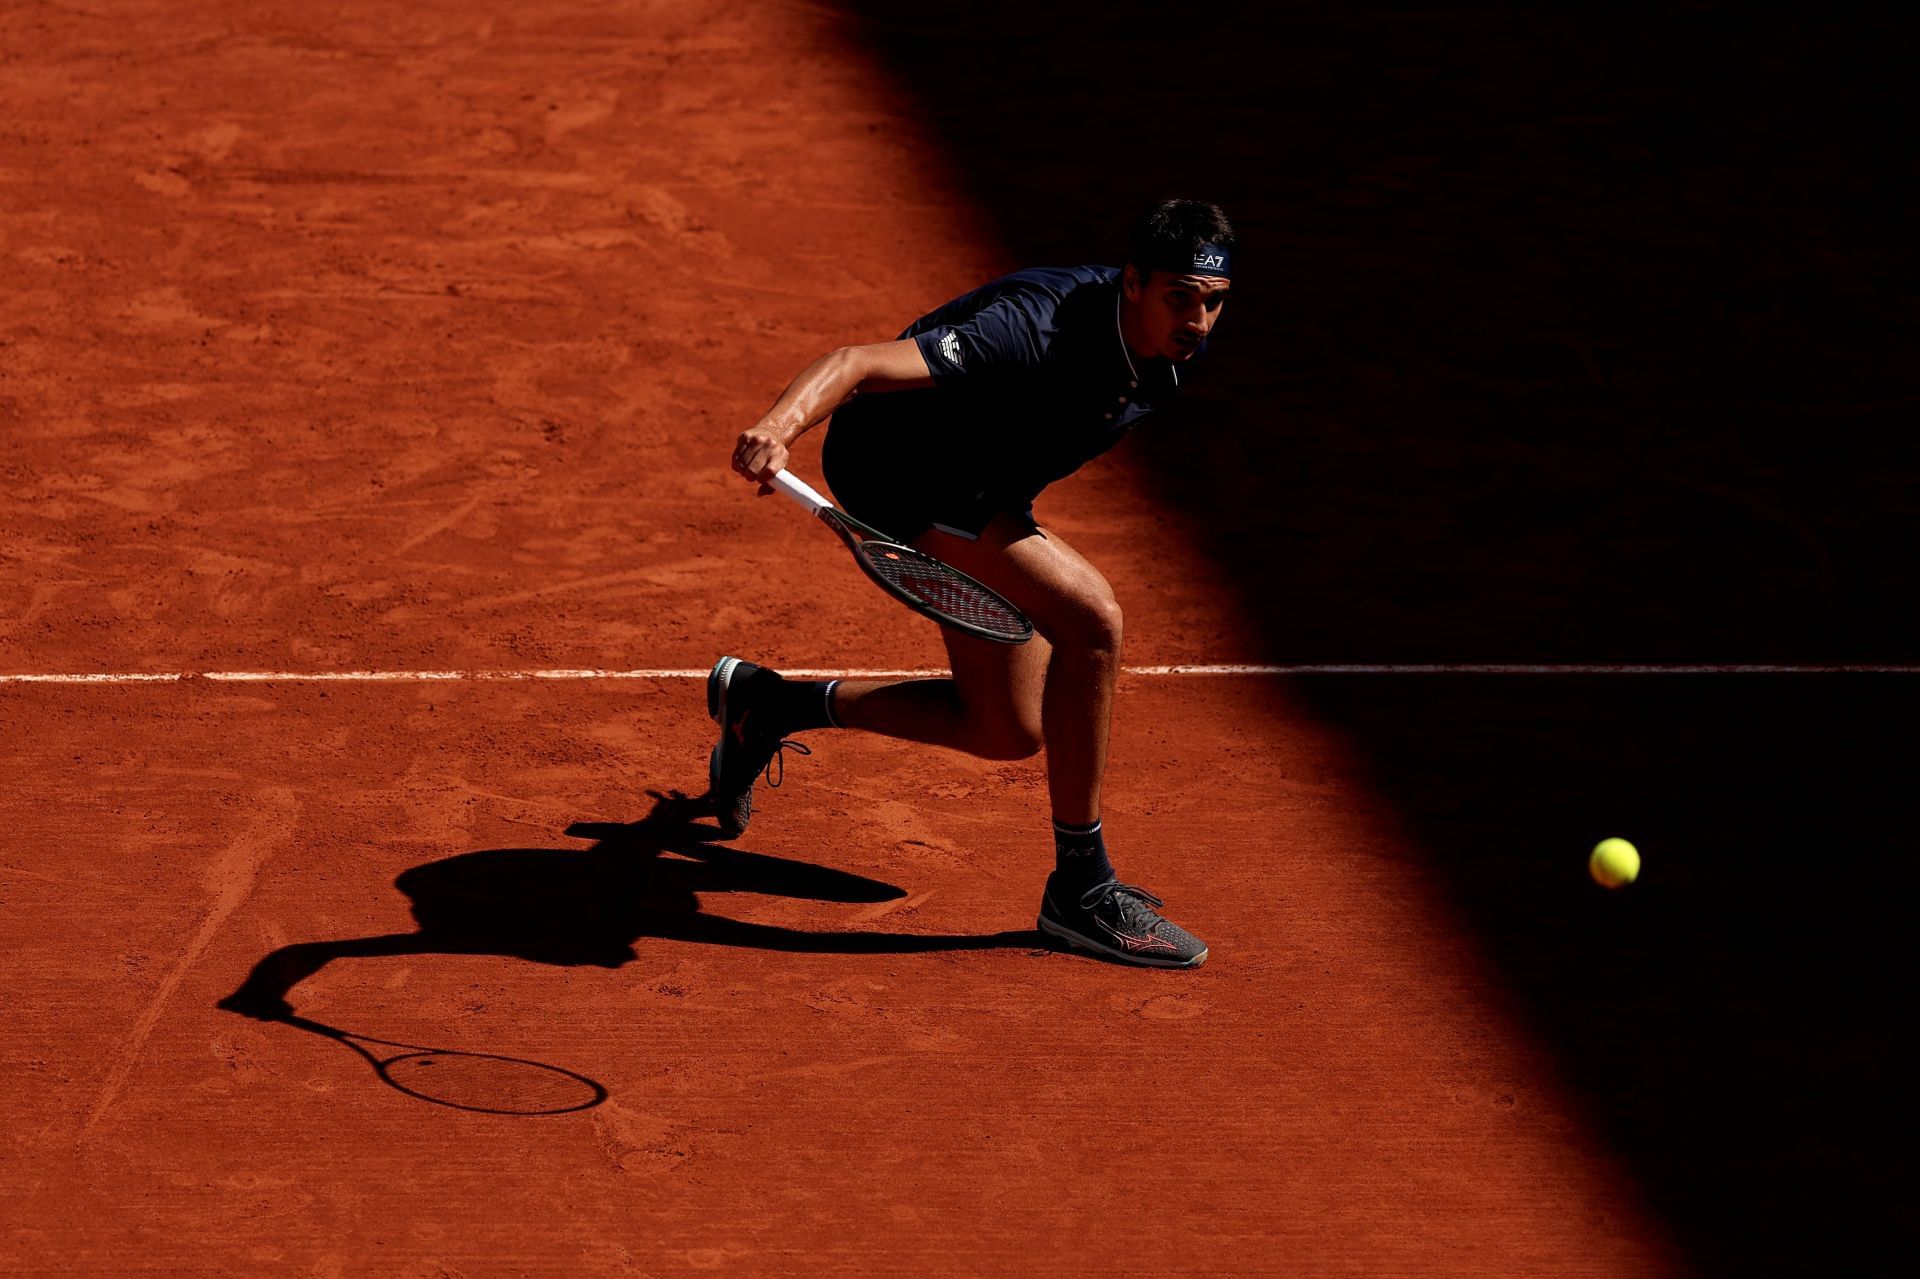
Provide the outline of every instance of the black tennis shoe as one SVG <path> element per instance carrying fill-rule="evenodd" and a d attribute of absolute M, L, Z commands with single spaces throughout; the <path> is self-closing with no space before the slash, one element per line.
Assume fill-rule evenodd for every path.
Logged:
<path fill-rule="evenodd" d="M 1164 968 L 1194 968 L 1203 963 L 1209 954 L 1205 944 L 1159 914 L 1154 908 L 1163 905 L 1162 900 L 1141 889 L 1111 879 L 1083 890 L 1064 885 L 1057 873 L 1048 877 L 1038 920 L 1039 929 L 1070 944 L 1125 963 Z"/>
<path fill-rule="evenodd" d="M 783 739 L 782 728 L 772 706 L 771 694 L 782 678 L 772 670 L 726 655 L 715 664 L 708 678 L 707 697 L 710 717 L 720 726 L 720 736 L 709 757 L 709 795 L 725 838 L 736 838 L 746 830 L 752 817 L 752 793 L 756 778 L 765 772 L 770 787 L 779 788 L 784 774 L 784 749 L 792 749 L 804 755 L 812 752 L 802 743 Z"/>

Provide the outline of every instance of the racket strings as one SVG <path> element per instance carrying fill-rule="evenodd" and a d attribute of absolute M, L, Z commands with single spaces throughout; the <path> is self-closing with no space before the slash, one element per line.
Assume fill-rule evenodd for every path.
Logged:
<path fill-rule="evenodd" d="M 861 548 L 863 562 L 880 578 L 895 589 L 966 624 L 1002 634 L 1021 635 L 1030 630 L 1024 618 L 998 595 L 938 560 L 905 547 L 865 544 Z"/>

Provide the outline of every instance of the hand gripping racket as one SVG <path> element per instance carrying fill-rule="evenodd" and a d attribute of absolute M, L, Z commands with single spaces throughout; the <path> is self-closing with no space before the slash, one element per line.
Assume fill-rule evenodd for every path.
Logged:
<path fill-rule="evenodd" d="M 908 607 L 941 624 L 983 639 L 1008 644 L 1024 644 L 1034 635 L 1031 623 L 1017 607 L 978 581 L 923 552 L 891 541 L 886 535 L 839 510 L 806 483 L 784 470 L 774 475 L 768 484 L 816 515 L 846 543 L 862 571 L 881 588 Z"/>

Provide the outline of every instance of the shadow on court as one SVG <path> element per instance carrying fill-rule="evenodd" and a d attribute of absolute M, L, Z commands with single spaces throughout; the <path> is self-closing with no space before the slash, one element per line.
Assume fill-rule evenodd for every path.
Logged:
<path fill-rule="evenodd" d="M 1246 592 L 1274 656 L 1289 662 L 1910 660 L 1920 624 L 1920 464 L 1909 442 L 1920 397 L 1920 315 L 1908 235 L 1920 205 L 1908 162 L 1909 86 L 1903 57 L 1917 19 L 1772 13 L 1736 5 L 1395 8 L 1217 3 L 1180 22 L 1156 4 L 1046 6 L 983 0 L 957 25 L 940 13 L 863 2 L 864 35 L 940 142 L 1009 266 L 1118 259 L 1128 216 L 1147 198 L 1180 192 L 1219 200 L 1241 227 L 1233 300 L 1188 400 L 1122 449 L 1193 522 Z M 990 74 L 992 110 L 972 89 Z M 873 317 L 890 334 L 909 315 Z"/>
<path fill-rule="evenodd" d="M 1243 230 L 1234 297 L 1190 402 L 1147 427 L 1121 454 L 1211 553 L 1258 657 L 1276 662 L 1910 662 L 1920 623 L 1920 471 L 1909 441 L 1920 390 L 1910 228 L 1916 218 L 1903 64 L 1914 20 L 1692 4 L 1641 10 L 1211 5 L 1180 22 L 1152 4 L 1036 7 L 988 0 L 955 24 L 863 1 L 861 33 L 897 77 L 1014 265 L 1116 259 L 1124 217 L 1146 197 L 1194 193 L 1221 201 Z M 1701 1265 L 1726 1273 L 1885 1270 L 1917 1245 L 1899 1129 L 1901 1041 L 1915 1005 L 1899 935 L 1915 883 L 1909 815 L 1916 695 L 1899 683 L 1795 681 L 1302 681 L 1291 691 L 1357 743 L 1427 851 L 1431 880 L 1492 958 L 1604 1134 Z M 1636 838 L 1649 859 L 1642 884 L 1613 896 L 1583 881 L 1585 848 L 1608 833 Z"/>
<path fill-rule="evenodd" d="M 1904 1028 L 1920 1014 L 1905 915 L 1920 885 L 1913 844 L 1911 732 L 1920 692 L 1899 679 L 1670 678 L 1622 680 L 1439 677 L 1316 681 L 1312 703 L 1367 744 L 1378 789 L 1419 836 L 1455 915 L 1471 929 L 1598 1128 L 1624 1156 L 1680 1238 L 1711 1273 L 1880 1273 L 1920 1242 L 1920 1217 L 1900 1186 L 1911 1158 L 1897 1115 L 1912 1110 Z M 1588 882 L 1584 855 L 1601 837 L 1630 834 L 1647 859 L 1639 883 L 1612 894 Z"/>
<path fill-rule="evenodd" d="M 549 965 L 618 968 L 637 956 L 633 946 L 643 938 L 814 954 L 889 954 L 1042 947 L 1041 934 L 1033 930 L 971 935 L 804 931 L 738 921 L 703 912 L 699 894 L 747 893 L 826 902 L 877 903 L 905 896 L 896 886 L 818 865 L 718 845 L 719 829 L 700 820 L 711 812 L 705 799 L 655 793 L 652 811 L 632 823 L 576 823 L 566 833 L 593 843 L 585 849 L 518 848 L 477 850 L 410 868 L 394 884 L 409 899 L 418 928 L 413 932 L 289 944 L 260 959 L 241 987 L 219 1002 L 227 1010 L 272 1021 L 292 1016 L 291 996 L 298 984 L 338 959 L 428 955 L 493 955 Z"/>

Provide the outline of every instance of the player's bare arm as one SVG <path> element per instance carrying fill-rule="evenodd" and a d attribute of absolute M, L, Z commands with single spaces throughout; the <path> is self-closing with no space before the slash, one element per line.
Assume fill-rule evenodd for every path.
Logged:
<path fill-rule="evenodd" d="M 791 444 L 858 394 L 923 388 L 933 384 L 925 359 L 914 341 L 902 341 L 844 347 L 821 357 L 795 377 L 766 415 L 737 438 L 731 467 L 748 480 L 764 485 L 774 474 L 786 468 Z"/>

